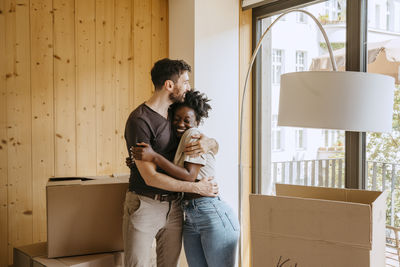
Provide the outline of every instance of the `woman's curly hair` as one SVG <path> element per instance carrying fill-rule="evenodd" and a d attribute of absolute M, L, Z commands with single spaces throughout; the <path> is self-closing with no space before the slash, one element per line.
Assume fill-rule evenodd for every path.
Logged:
<path fill-rule="evenodd" d="M 175 113 L 177 109 L 183 106 L 189 107 L 195 111 L 196 119 L 196 120 L 199 124 L 201 123 L 203 119 L 208 117 L 208 111 L 211 110 L 211 106 L 207 103 L 210 101 L 205 94 L 193 89 L 192 89 L 187 92 L 186 91 L 185 97 L 183 102 L 177 102 L 171 105 L 169 109 L 171 118 L 173 118 Z"/>

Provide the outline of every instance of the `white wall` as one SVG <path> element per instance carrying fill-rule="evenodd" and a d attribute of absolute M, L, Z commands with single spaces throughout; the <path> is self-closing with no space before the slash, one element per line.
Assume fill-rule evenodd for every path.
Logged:
<path fill-rule="evenodd" d="M 214 138 L 219 142 L 220 148 L 217 157 L 217 177 L 219 184 L 221 196 L 237 211 L 238 205 L 238 133 L 239 49 L 239 2 L 235 0 L 169 0 L 169 32 L 170 36 L 169 49 L 169 58 L 180 58 L 188 61 L 193 67 L 191 84 L 197 89 L 203 92 L 211 99 L 212 110 L 209 117 L 201 128 L 206 135 Z"/>

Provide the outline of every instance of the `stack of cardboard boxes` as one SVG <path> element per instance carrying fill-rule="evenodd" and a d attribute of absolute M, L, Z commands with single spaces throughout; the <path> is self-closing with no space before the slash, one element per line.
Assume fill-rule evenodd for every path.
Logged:
<path fill-rule="evenodd" d="M 92 266 L 105 267 L 123 267 L 123 241 L 122 232 L 123 204 L 128 186 L 129 175 L 114 175 L 112 176 L 51 178 L 46 186 L 47 204 L 47 242 L 34 244 L 14 249 L 14 267 L 26 267 L 30 266 L 39 267 L 57 267 L 61 266 L 80 267 Z"/>

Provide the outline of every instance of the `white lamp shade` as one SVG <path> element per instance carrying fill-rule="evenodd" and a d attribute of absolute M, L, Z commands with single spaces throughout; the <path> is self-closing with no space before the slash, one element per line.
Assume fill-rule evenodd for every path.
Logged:
<path fill-rule="evenodd" d="M 350 131 L 371 132 L 391 132 L 392 128 L 393 105 L 394 91 L 394 79 L 388 76 L 377 74 L 358 72 L 316 71 L 302 72 L 289 73 L 281 75 L 281 85 L 279 107 L 278 126 L 286 126 L 312 128 L 337 129 Z"/>

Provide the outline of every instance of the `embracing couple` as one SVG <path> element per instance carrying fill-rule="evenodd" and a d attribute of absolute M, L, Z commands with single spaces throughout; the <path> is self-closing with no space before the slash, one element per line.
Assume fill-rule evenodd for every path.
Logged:
<path fill-rule="evenodd" d="M 231 267 L 235 265 L 237 243 L 239 236 L 239 223 L 231 209 L 218 195 L 218 186 L 214 179 L 215 175 L 215 155 L 218 151 L 218 145 L 216 141 L 201 134 L 197 127 L 207 115 L 211 107 L 208 103 L 209 99 L 198 91 L 190 90 L 189 79 L 190 66 L 182 60 L 163 59 L 155 63 L 151 71 L 151 76 L 155 91 L 151 98 L 136 108 L 130 115 L 126 123 L 125 137 L 130 157 L 127 161 L 131 171 L 128 191 L 125 198 L 123 227 L 125 258 L 125 267 L 149 266 L 152 242 L 156 237 L 157 266 L 173 267 L 177 265 L 183 237 L 184 248 L 189 266 Z"/>

